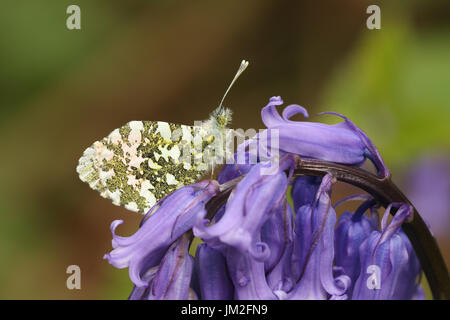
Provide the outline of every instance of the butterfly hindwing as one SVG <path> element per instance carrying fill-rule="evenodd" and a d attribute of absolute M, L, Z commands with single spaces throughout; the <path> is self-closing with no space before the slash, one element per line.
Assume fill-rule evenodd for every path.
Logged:
<path fill-rule="evenodd" d="M 89 184 L 91 188 L 98 191 L 102 196 L 111 200 L 116 205 L 120 205 L 131 211 L 145 213 L 159 200 L 171 192 L 182 186 L 194 183 L 210 168 L 203 163 L 194 160 L 202 155 L 202 150 L 195 147 L 195 139 L 202 141 L 207 132 L 203 132 L 194 127 L 157 121 L 132 121 L 119 128 L 114 130 L 106 137 L 86 149 L 78 164 L 77 170 L 81 180 Z M 181 156 L 187 153 L 192 157 L 187 161 Z"/>

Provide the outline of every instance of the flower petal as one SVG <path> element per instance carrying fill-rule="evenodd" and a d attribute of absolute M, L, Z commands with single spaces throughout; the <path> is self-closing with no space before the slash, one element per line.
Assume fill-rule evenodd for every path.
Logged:
<path fill-rule="evenodd" d="M 344 275 L 345 273 L 352 281 L 347 293 L 351 296 L 354 284 L 358 278 L 361 271 L 359 249 L 362 243 L 369 237 L 372 232 L 376 230 L 377 225 L 373 219 L 363 213 L 368 209 L 367 205 L 373 205 L 373 200 L 369 199 L 362 204 L 356 211 L 355 213 L 345 212 L 340 216 L 338 225 L 335 231 L 335 265 L 341 267 Z"/>
<path fill-rule="evenodd" d="M 227 203 L 224 215 L 217 222 L 210 226 L 205 226 L 207 221 L 197 224 L 194 228 L 194 234 L 207 242 L 211 241 L 215 239 L 227 245 L 237 248 L 243 252 L 248 252 L 252 254 L 254 258 L 261 260 L 267 259 L 267 251 L 260 249 L 266 247 L 260 244 L 258 239 L 261 227 L 273 213 L 279 205 L 286 200 L 286 192 L 289 181 L 284 171 L 295 167 L 297 162 L 297 157 L 292 155 L 288 155 L 281 159 L 277 169 L 271 175 L 262 174 L 262 170 L 266 169 L 269 163 L 260 163 L 252 167 L 248 174 L 239 182 L 233 191 Z"/>
<path fill-rule="evenodd" d="M 197 248 L 195 259 L 195 271 L 198 278 L 198 292 L 202 300 L 228 300 L 233 299 L 233 291 L 234 293 L 233 285 L 229 277 L 225 258 L 220 251 L 209 247 L 206 243 L 202 243 Z"/>
<path fill-rule="evenodd" d="M 185 235 L 171 245 L 161 262 L 157 272 L 151 282 L 150 286 L 148 300 L 159 300 L 163 299 L 168 300 L 186 300 L 191 296 L 190 286 L 193 267 L 194 262 L 192 257 L 188 253 L 190 244 L 190 240 L 189 236 Z"/>
<path fill-rule="evenodd" d="M 243 152 L 243 149 L 250 145 L 260 144 L 257 139 L 262 139 L 267 144 L 266 149 L 270 150 L 274 147 L 279 148 L 280 153 L 288 153 L 340 163 L 349 164 L 360 164 L 364 162 L 366 156 L 371 153 L 367 151 L 367 146 L 372 147 L 373 145 L 364 134 L 354 128 L 355 126 L 351 123 L 344 122 L 343 124 L 334 125 L 312 122 L 293 121 L 288 119 L 294 114 L 301 113 L 307 116 L 307 112 L 303 107 L 296 105 L 290 105 L 283 112 L 282 118 L 275 107 L 283 103 L 280 97 L 272 97 L 268 105 L 263 108 L 261 113 L 263 121 L 267 128 L 268 132 L 262 131 L 244 144 L 238 147 L 238 152 Z M 272 139 L 267 139 L 266 137 L 272 136 L 275 129 L 279 138 L 277 146 L 272 146 Z"/>
<path fill-rule="evenodd" d="M 139 230 L 133 235 L 129 237 L 120 237 L 115 234 L 115 229 L 122 221 L 116 221 L 112 223 L 111 227 L 113 235 L 113 250 L 103 257 L 117 268 L 122 268 L 129 267 L 130 277 L 133 282 L 138 286 L 146 286 L 147 284 L 142 278 L 142 274 L 152 267 L 158 264 L 170 244 L 184 233 L 193 227 L 199 217 L 203 217 L 206 214 L 205 203 L 220 190 L 217 182 L 205 180 L 193 185 L 188 186 L 178 189 L 167 197 L 156 211 L 147 218 Z"/>
<path fill-rule="evenodd" d="M 251 257 L 249 253 L 244 253 L 230 246 L 227 250 L 226 258 L 229 272 L 235 288 L 235 299 L 242 300 L 267 300 L 278 299 L 277 295 L 275 295 L 269 286 L 266 279 L 264 267 L 264 262 L 260 262 Z"/>
<path fill-rule="evenodd" d="M 381 231 L 375 231 L 360 245 L 360 253 L 361 271 L 353 289 L 352 299 L 357 300 L 411 299 L 419 296 L 420 290 L 417 279 L 421 272 L 420 265 L 409 241 L 401 229 L 401 224 L 411 216 L 412 212 L 411 206 L 404 204 L 391 204 L 386 210 L 383 218 Z M 387 219 L 393 206 L 399 207 L 395 215 L 389 224 L 387 224 Z"/>
<path fill-rule="evenodd" d="M 345 121 L 343 124 L 352 131 L 359 136 L 361 140 L 364 144 L 368 151 L 366 154 L 369 158 L 374 164 L 377 169 L 378 173 L 381 177 L 387 178 L 390 174 L 389 170 L 386 166 L 380 154 L 377 149 L 373 143 L 363 131 L 358 127 L 348 118 L 338 113 L 334 112 L 324 112 L 320 114 L 328 114 L 335 115 L 344 119 Z"/>
<path fill-rule="evenodd" d="M 289 294 L 288 299 L 328 299 L 329 296 L 342 296 L 346 292 L 349 282 L 349 278 L 344 275 L 336 278 L 333 276 L 334 240 L 334 226 L 336 222 L 336 214 L 331 204 L 329 193 L 334 179 L 330 174 L 324 176 L 321 184 L 318 190 L 313 204 L 307 204 L 300 207 L 295 218 L 293 266 L 299 279 L 293 290 Z"/>

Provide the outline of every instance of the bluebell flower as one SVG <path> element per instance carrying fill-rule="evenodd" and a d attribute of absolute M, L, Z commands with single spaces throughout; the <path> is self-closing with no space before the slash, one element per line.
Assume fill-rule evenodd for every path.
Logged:
<path fill-rule="evenodd" d="M 283 233 L 271 236 L 267 236 L 267 227 L 277 225 L 281 223 L 283 228 L 283 221 L 275 221 L 287 210 L 286 193 L 289 183 L 289 179 L 284 170 L 290 171 L 297 165 L 298 157 L 291 155 L 287 155 L 281 159 L 278 167 L 270 175 L 262 174 L 261 168 L 269 165 L 265 163 L 255 164 L 244 178 L 238 183 L 230 196 L 223 216 L 214 225 L 206 226 L 209 221 L 205 221 L 201 224 L 194 227 L 194 234 L 206 241 L 219 242 L 227 246 L 225 250 L 229 271 L 235 290 L 235 298 L 240 299 L 276 299 L 277 295 L 271 287 L 266 276 L 266 271 L 273 268 L 283 253 L 284 237 Z"/>
<path fill-rule="evenodd" d="M 261 169 L 268 167 L 268 163 L 261 163 L 254 165 L 244 178 L 239 182 L 233 190 L 227 203 L 224 215 L 217 222 L 212 225 L 208 226 L 209 220 L 205 220 L 194 227 L 194 234 L 206 241 L 215 240 L 227 245 L 232 246 L 244 253 L 249 252 L 252 257 L 262 261 L 268 258 L 270 254 L 270 250 L 266 243 L 259 241 L 261 227 L 273 213 L 275 208 L 286 201 L 286 192 L 289 184 L 289 180 L 284 171 L 294 169 L 297 162 L 297 156 L 287 155 L 281 159 L 279 165 L 272 174 L 267 175 L 263 174 Z"/>
<path fill-rule="evenodd" d="M 286 153 L 299 155 L 303 157 L 313 158 L 345 164 L 358 165 L 362 165 L 367 158 L 373 162 L 380 176 L 385 177 L 389 176 L 389 171 L 385 165 L 378 151 L 367 135 L 347 118 L 339 114 L 330 112 L 322 113 L 336 115 L 344 119 L 344 122 L 331 125 L 321 123 L 296 121 L 290 120 L 291 117 L 297 114 L 301 114 L 307 119 L 309 115 L 305 108 L 295 104 L 288 105 L 283 111 L 281 117 L 276 107 L 283 104 L 283 101 L 279 95 L 271 98 L 268 104 L 262 109 L 261 114 L 262 119 L 268 130 L 258 134 L 254 138 L 250 139 L 245 143 L 238 147 L 238 151 L 242 152 L 242 150 L 252 146 L 258 151 L 262 140 L 265 145 L 268 152 L 273 148 L 271 136 L 276 133 L 278 136 L 276 147 L 281 155 Z"/>
<path fill-rule="evenodd" d="M 194 287 L 197 291 L 199 298 L 205 300 L 230 300 L 234 298 L 234 289 L 233 284 L 229 276 L 227 265 L 227 262 L 222 252 L 209 246 L 204 242 L 197 247 L 195 258 L 195 283 Z"/>
<path fill-rule="evenodd" d="M 201 217 L 206 214 L 205 204 L 214 195 L 219 191 L 219 185 L 214 181 L 206 180 L 189 186 L 180 188 L 161 200 L 148 214 L 139 230 L 133 235 L 129 237 L 120 237 L 115 234 L 116 227 L 121 224 L 123 220 L 116 220 L 111 225 L 111 230 L 113 234 L 112 245 L 114 249 L 108 254 L 104 256 L 111 264 L 118 268 L 124 268 L 128 267 L 131 281 L 138 287 L 144 287 L 149 285 L 142 277 L 149 269 L 159 264 L 163 256 L 171 244 L 182 235 L 193 227 L 199 216 Z"/>
<path fill-rule="evenodd" d="M 272 215 L 261 228 L 261 240 L 266 243 L 270 249 L 270 254 L 265 263 L 265 271 L 268 283 L 271 289 L 277 294 L 282 294 L 291 290 L 295 280 L 292 271 L 292 255 L 294 240 L 294 231 L 293 233 L 294 218 L 293 211 L 290 205 L 285 200 L 274 212 Z"/>
<path fill-rule="evenodd" d="M 266 277 L 264 260 L 263 262 L 252 257 L 250 253 L 246 252 L 244 253 L 238 249 L 230 246 L 226 251 L 226 258 L 229 272 L 234 285 L 234 298 L 238 300 L 268 300 L 277 299 L 277 293 L 270 287 Z"/>
<path fill-rule="evenodd" d="M 155 205 L 149 212 L 137 232 L 129 237 L 116 236 L 115 230 L 122 221 L 114 221 L 111 226 L 113 237 L 113 250 L 104 257 L 117 268 L 128 268 L 134 287 L 129 299 L 334 299 L 409 299 L 424 298 L 419 283 L 421 267 L 411 244 L 401 228 L 402 223 L 411 217 L 410 205 L 395 203 L 389 205 L 380 224 L 376 212 L 377 202 L 370 195 L 354 196 L 339 201 L 332 206 L 331 194 L 336 178 L 331 171 L 321 176 L 295 176 L 295 170 L 301 165 L 302 157 L 359 167 L 368 159 L 374 164 L 381 182 L 389 178 L 389 172 L 376 148 L 366 135 L 347 118 L 338 114 L 345 121 L 334 125 L 289 120 L 293 115 L 299 113 L 307 116 L 306 110 L 298 105 L 286 106 L 281 117 L 276 108 L 283 103 L 280 97 L 273 97 L 262 111 L 262 118 L 270 134 L 278 130 L 280 157 L 265 159 L 259 157 L 257 163 L 240 163 L 224 165 L 216 180 L 206 180 L 178 189 Z M 350 199 L 364 200 L 355 212 L 344 212 L 338 220 L 335 207 Z M 248 147 L 259 140 L 258 135 L 238 146 L 238 152 L 245 152 L 245 160 L 250 160 Z M 194 235 L 202 240 L 193 257 L 188 252 Z M 391 221 L 387 222 L 392 209 L 398 209 Z M 379 278 L 374 279 L 370 272 L 380 270 Z M 289 192 L 293 202 L 288 201 Z"/>
<path fill-rule="evenodd" d="M 305 202 L 297 209 L 295 220 L 295 231 L 294 250 L 292 262 L 297 283 L 288 296 L 289 299 L 324 299 L 341 297 L 346 298 L 345 294 L 350 283 L 350 278 L 346 275 L 341 275 L 335 278 L 333 274 L 334 244 L 334 228 L 336 221 L 336 214 L 331 204 L 330 193 L 333 182 L 331 175 L 326 175 L 318 185 L 316 180 L 300 177 L 301 182 L 298 184 L 302 184 L 306 181 L 311 183 L 309 187 L 305 189 L 308 195 L 313 187 L 318 191 L 307 201 L 304 197 L 301 202 Z"/>
<path fill-rule="evenodd" d="M 148 284 L 142 287 L 135 286 L 129 298 L 131 300 L 159 300 L 163 299 L 172 300 L 180 300 L 197 299 L 197 294 L 190 288 L 193 266 L 193 258 L 189 254 L 190 239 L 188 235 L 183 235 L 169 247 L 167 251 L 157 267 L 150 268 L 142 277 Z"/>
<path fill-rule="evenodd" d="M 420 265 L 409 241 L 401 229 L 401 224 L 412 216 L 412 209 L 410 205 L 394 203 L 388 206 L 383 217 L 381 224 L 381 230 L 373 231 L 370 235 L 361 245 L 359 250 L 361 270 L 355 284 L 352 297 L 354 300 L 405 299 L 423 298 L 423 292 L 419 285 L 421 270 Z M 391 221 L 388 224 L 388 219 L 390 215 L 390 211 L 393 207 L 397 207 L 398 209 Z"/>
<path fill-rule="evenodd" d="M 354 213 L 347 211 L 340 216 L 339 221 L 335 230 L 335 264 L 341 268 L 342 273 L 350 277 L 351 281 L 350 287 L 348 289 L 347 294 L 351 295 L 355 281 L 359 276 L 361 270 L 359 249 L 361 245 L 370 235 L 374 231 L 378 229 L 378 214 L 374 207 L 376 202 L 370 197 L 362 203 Z M 370 209 L 372 213 L 371 217 L 364 214 L 367 209 Z"/>

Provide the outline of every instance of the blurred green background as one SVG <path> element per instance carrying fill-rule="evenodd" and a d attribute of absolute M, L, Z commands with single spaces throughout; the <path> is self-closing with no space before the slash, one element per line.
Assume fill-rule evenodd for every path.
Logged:
<path fill-rule="evenodd" d="M 127 269 L 118 271 L 101 258 L 111 250 L 110 222 L 116 219 L 125 219 L 118 233 L 127 236 L 136 230 L 141 217 L 111 204 L 79 180 L 75 170 L 78 159 L 87 146 L 130 120 L 159 120 L 189 124 L 205 118 L 218 103 L 241 60 L 248 59 L 251 65 L 227 98 L 226 105 L 234 111 L 233 128 L 263 128 L 259 112 L 272 95 L 281 95 L 286 103 L 297 103 L 307 108 L 312 116 L 322 111 L 336 111 L 348 116 L 369 135 L 379 149 L 399 185 L 407 193 L 411 186 L 407 178 L 418 159 L 438 154 L 448 165 L 450 141 L 450 1 L 365 1 L 361 0 L 307 1 L 174 1 L 113 1 L 109 0 L 45 1 L 3 0 L 0 21 L 0 294 L 1 299 L 122 299 L 127 297 L 131 288 Z M 450 262 L 450 237 L 448 211 L 436 217 L 443 232 L 435 232 L 448 266 Z M 66 285 L 66 267 L 73 264 L 81 266 L 82 290 L 67 290 Z M 72 3 L 81 7 L 81 30 L 68 30 L 66 9 Z M 377 3 L 381 9 L 381 30 L 368 30 L 366 8 Z M 421 212 L 432 225 L 436 218 L 432 204 Z M 330 116 L 322 116 L 323 121 L 338 121 Z"/>

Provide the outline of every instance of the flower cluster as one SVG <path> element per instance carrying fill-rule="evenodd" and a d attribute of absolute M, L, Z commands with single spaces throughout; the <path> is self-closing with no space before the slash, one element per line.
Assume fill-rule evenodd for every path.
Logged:
<path fill-rule="evenodd" d="M 104 257 L 117 268 L 128 268 L 134 287 L 129 299 L 414 299 L 424 297 L 419 284 L 421 267 L 412 247 L 400 225 L 412 215 L 412 209 L 408 204 L 393 203 L 386 208 L 383 218 L 379 222 L 376 203 L 370 195 L 354 196 L 331 205 L 331 192 L 336 178 L 329 174 L 322 177 L 296 176 L 294 172 L 298 165 L 300 157 L 318 159 L 360 167 L 368 158 L 374 165 L 380 177 L 387 177 L 389 172 L 375 147 L 365 134 L 348 119 L 339 115 L 344 121 L 334 125 L 289 120 L 293 115 L 300 113 L 307 117 L 307 110 L 297 105 L 286 106 L 281 116 L 275 108 L 283 103 L 280 97 L 273 97 L 262 111 L 262 119 L 268 131 L 277 130 L 279 155 L 277 167 L 271 166 L 270 161 L 261 161 L 255 164 L 231 164 L 223 166 L 217 180 L 206 180 L 178 189 L 161 200 L 147 214 L 137 232 L 129 237 L 116 236 L 115 230 L 122 221 L 114 221 L 111 226 L 113 237 L 113 250 Z M 364 200 L 355 212 L 345 212 L 337 219 L 335 208 L 343 202 L 356 199 Z M 192 257 L 189 252 L 194 235 L 202 240 Z M 225 196 L 226 200 L 214 207 L 209 205 L 213 200 Z M 245 147 L 258 140 L 257 136 L 246 142 Z"/>

